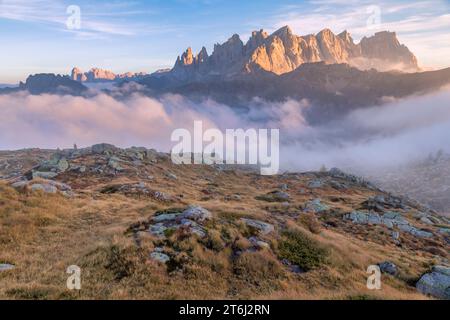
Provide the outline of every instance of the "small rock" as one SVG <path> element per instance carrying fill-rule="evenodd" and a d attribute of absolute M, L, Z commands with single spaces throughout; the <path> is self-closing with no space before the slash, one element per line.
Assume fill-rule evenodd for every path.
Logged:
<path fill-rule="evenodd" d="M 206 230 L 194 221 L 187 219 L 182 219 L 181 221 L 181 225 L 185 227 L 189 227 L 190 232 L 197 235 L 201 238 L 204 238 L 206 235 Z"/>
<path fill-rule="evenodd" d="M 175 174 L 168 172 L 167 171 L 166 176 L 169 178 L 175 180 L 177 180 L 177 176 Z"/>
<path fill-rule="evenodd" d="M 182 212 L 182 217 L 188 219 L 194 219 L 192 220 L 203 222 L 201 221 L 213 219 L 212 218 L 213 216 L 211 212 L 199 206 L 189 206 L 187 209 Z"/>
<path fill-rule="evenodd" d="M 320 201 L 322 200 L 318 198 L 316 199 L 315 199 L 306 203 L 304 211 L 308 212 L 319 213 L 329 210 L 329 206 L 328 206 Z"/>
<path fill-rule="evenodd" d="M 349 189 L 349 186 L 345 183 L 340 182 L 333 180 L 332 179 L 329 183 L 331 187 L 335 188 L 333 189 L 341 190 L 345 190 Z"/>
<path fill-rule="evenodd" d="M 241 200 L 241 196 L 238 194 L 232 194 L 234 195 L 229 195 L 225 196 L 225 200 L 228 201 L 232 200 L 233 201 L 239 201 Z"/>
<path fill-rule="evenodd" d="M 378 265 L 380 268 L 381 272 L 386 273 L 392 275 L 396 275 L 398 272 L 397 267 L 394 263 L 387 261 L 386 261 L 379 264 Z"/>
<path fill-rule="evenodd" d="M 32 171 L 31 174 L 31 178 L 34 179 L 38 178 L 47 179 L 52 179 L 54 178 L 59 174 L 55 172 L 50 172 Z"/>
<path fill-rule="evenodd" d="M 321 180 L 315 179 L 317 180 L 310 181 L 308 185 L 309 188 L 314 189 L 320 188 L 323 187 L 323 182 Z"/>
<path fill-rule="evenodd" d="M 62 158 L 58 161 L 57 166 L 58 171 L 62 172 L 66 171 L 69 167 L 69 163 L 68 162 L 65 158 Z"/>
<path fill-rule="evenodd" d="M 10 264 L 0 264 L 0 272 L 3 271 L 7 271 L 15 269 L 15 266 Z"/>
<path fill-rule="evenodd" d="M 399 240 L 400 234 L 398 231 L 394 231 L 393 230 L 392 235 L 393 240 Z"/>
<path fill-rule="evenodd" d="M 257 247 L 261 249 L 266 249 L 270 248 L 270 245 L 266 242 L 261 240 L 256 237 L 250 237 L 248 240 L 256 247 Z"/>
<path fill-rule="evenodd" d="M 270 202 L 285 202 L 290 200 L 290 196 L 287 192 L 283 191 L 276 190 L 268 193 L 264 195 L 257 196 L 256 199 L 259 200 Z"/>
<path fill-rule="evenodd" d="M 163 263 L 167 263 L 170 259 L 170 257 L 166 254 L 159 251 L 155 251 L 150 254 L 151 259 L 152 259 L 159 262 Z"/>
<path fill-rule="evenodd" d="M 427 217 L 423 217 L 419 220 L 422 222 L 429 225 L 433 225 L 434 223 Z"/>
<path fill-rule="evenodd" d="M 154 191 L 153 193 L 152 191 L 152 195 L 156 200 L 164 202 L 169 202 L 173 200 L 172 196 L 163 192 L 158 191 Z"/>
<path fill-rule="evenodd" d="M 32 185 L 31 186 L 31 190 L 34 191 L 42 191 L 46 193 L 55 193 L 57 192 L 57 188 L 55 186 L 48 184 L 34 184 Z"/>
<path fill-rule="evenodd" d="M 150 225 L 149 230 L 150 233 L 154 235 L 159 237 L 163 237 L 164 236 L 164 232 L 168 229 L 163 223 L 157 223 L 153 225 Z"/>
<path fill-rule="evenodd" d="M 287 267 L 289 268 L 289 270 L 293 273 L 299 274 L 301 273 L 305 273 L 305 269 L 304 271 L 300 266 L 296 265 L 291 265 Z"/>
<path fill-rule="evenodd" d="M 271 224 L 258 220 L 253 219 L 241 218 L 241 219 L 246 225 L 254 228 L 258 230 L 263 234 L 267 234 L 273 232 L 274 230 L 274 226 Z"/>
<path fill-rule="evenodd" d="M 11 183 L 11 187 L 18 189 L 21 189 L 25 187 L 26 185 L 27 187 L 28 182 L 26 181 L 20 181 L 16 182 L 12 184 Z"/>

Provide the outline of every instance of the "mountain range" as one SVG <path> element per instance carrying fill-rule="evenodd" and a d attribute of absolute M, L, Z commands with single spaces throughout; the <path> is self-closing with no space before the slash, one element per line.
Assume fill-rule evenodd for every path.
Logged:
<path fill-rule="evenodd" d="M 137 91 L 141 94 L 157 97 L 169 93 L 181 94 L 195 101 L 211 98 L 218 102 L 239 108 L 246 108 L 255 97 L 271 102 L 289 99 L 308 99 L 313 107 L 308 109 L 308 120 L 312 122 L 332 120 L 356 108 L 383 104 L 387 97 L 400 98 L 415 94 L 421 94 L 438 89 L 450 82 L 450 68 L 440 70 L 423 72 L 414 54 L 397 39 L 395 32 L 381 31 L 370 37 L 363 37 L 359 43 L 355 43 L 347 30 L 336 35 L 327 28 L 314 35 L 296 36 L 288 26 L 269 34 L 263 31 L 254 31 L 245 45 L 238 35 L 234 35 L 222 44 L 216 44 L 210 56 L 204 46 L 196 56 L 190 47 L 177 58 L 173 68 L 156 72 L 149 75 L 142 73 L 132 73 L 116 74 L 110 71 L 94 68 L 85 73 L 78 68 L 73 68 L 70 75 L 39 74 L 30 76 L 26 81 L 15 88 L 0 88 L 0 95 L 25 90 L 33 94 L 49 93 L 60 94 L 85 95 L 88 91 L 87 83 L 110 82 L 116 86 L 115 90 L 102 89 L 106 94 L 113 94 L 129 81 L 137 82 L 141 86 L 128 87 L 122 94 L 130 94 Z"/>
<path fill-rule="evenodd" d="M 420 70 L 415 56 L 408 48 L 399 42 L 394 32 L 381 31 L 370 37 L 365 37 L 356 45 L 350 35 L 346 30 L 336 36 L 330 29 L 325 29 L 314 35 L 296 36 L 289 27 L 285 26 L 270 35 L 262 30 L 253 32 L 248 42 L 244 44 L 239 35 L 235 34 L 224 43 L 215 45 L 213 53 L 209 56 L 204 46 L 195 57 L 190 47 L 177 59 L 174 68 L 169 72 L 174 76 L 180 79 L 204 78 L 210 76 L 217 76 L 234 77 L 241 74 L 247 74 L 259 69 L 279 75 L 293 71 L 305 63 L 324 62 L 328 64 L 346 63 L 361 69 L 367 69 L 374 68 L 380 71 L 395 69 L 411 71 L 415 72 Z"/>
<path fill-rule="evenodd" d="M 215 45 L 212 54 L 209 55 L 204 46 L 195 56 L 191 46 L 177 58 L 173 68 L 155 72 L 152 76 L 170 76 L 190 82 L 200 79 L 208 79 L 219 76 L 229 78 L 262 70 L 280 75 L 293 71 L 303 64 L 308 63 L 324 62 L 328 64 L 334 64 L 345 63 L 363 70 L 374 68 L 379 71 L 397 70 L 413 72 L 420 71 L 417 59 L 411 51 L 397 39 L 396 33 L 387 31 L 379 32 L 370 37 L 364 37 L 357 45 L 347 30 L 337 35 L 328 29 L 324 29 L 315 35 L 298 36 L 293 33 L 289 26 L 285 26 L 269 35 L 265 30 L 253 31 L 248 41 L 244 43 L 236 33 L 224 43 Z M 149 75 L 145 72 L 116 74 L 111 71 L 97 68 L 93 68 L 87 72 L 81 71 L 77 66 L 71 70 L 70 79 L 81 82 L 93 82 L 131 80 L 140 80 Z"/>

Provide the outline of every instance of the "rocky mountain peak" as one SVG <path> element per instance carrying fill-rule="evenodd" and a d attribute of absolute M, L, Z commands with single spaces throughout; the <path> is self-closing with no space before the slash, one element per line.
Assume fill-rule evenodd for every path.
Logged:
<path fill-rule="evenodd" d="M 192 64 L 194 62 L 194 58 L 191 47 L 188 47 L 184 53 L 177 59 L 177 65 L 187 66 Z"/>
<path fill-rule="evenodd" d="M 329 38 L 327 39 L 335 37 L 335 34 L 328 28 L 324 28 L 324 29 L 320 31 L 317 35 L 318 38 L 320 39 Z"/>
<path fill-rule="evenodd" d="M 362 54 L 365 57 L 371 59 L 377 59 L 387 61 L 392 64 L 396 64 L 400 68 L 404 68 L 414 70 L 418 70 L 418 63 L 416 58 L 412 52 L 404 45 L 399 42 L 395 32 L 382 31 L 376 33 L 371 37 L 363 37 L 360 43 Z"/>
<path fill-rule="evenodd" d="M 345 30 L 339 34 L 338 35 L 339 38 L 345 42 L 354 44 L 354 41 L 350 34 L 347 30 Z"/>
<path fill-rule="evenodd" d="M 201 50 L 198 54 L 195 59 L 196 63 L 203 63 L 208 58 L 208 54 L 206 48 L 204 47 L 203 46 Z"/>
<path fill-rule="evenodd" d="M 87 78 L 83 72 L 78 67 L 74 67 L 71 72 L 71 79 L 77 81 L 82 82 L 87 81 Z"/>
<path fill-rule="evenodd" d="M 245 52 L 250 55 L 253 51 L 264 43 L 265 39 L 267 39 L 269 35 L 262 29 L 258 31 L 253 31 L 251 36 L 245 46 Z"/>
<path fill-rule="evenodd" d="M 284 37 L 289 36 L 293 34 L 291 28 L 287 25 L 280 28 L 273 33 L 273 35 L 276 35 L 280 37 Z"/>

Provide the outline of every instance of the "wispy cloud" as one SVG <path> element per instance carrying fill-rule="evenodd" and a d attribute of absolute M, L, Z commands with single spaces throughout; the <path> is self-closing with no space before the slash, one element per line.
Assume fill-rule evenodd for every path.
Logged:
<path fill-rule="evenodd" d="M 86 4 L 80 6 L 81 12 L 81 29 L 68 29 L 66 24 L 69 16 L 67 9 L 69 4 L 56 0 L 4 0 L 0 2 L 0 19 L 4 19 L 45 24 L 62 31 L 72 33 L 77 37 L 81 39 L 90 39 L 105 38 L 109 36 L 131 36 L 156 32 L 163 32 L 167 30 L 166 28 L 139 24 L 137 23 L 123 22 L 123 17 L 128 16 L 146 15 L 153 14 L 155 11 L 145 10 L 140 10 L 135 2 L 116 2 L 95 4 L 95 6 Z"/>

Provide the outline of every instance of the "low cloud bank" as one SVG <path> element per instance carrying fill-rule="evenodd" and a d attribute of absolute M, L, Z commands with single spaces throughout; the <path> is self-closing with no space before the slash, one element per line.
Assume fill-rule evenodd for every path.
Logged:
<path fill-rule="evenodd" d="M 34 96 L 22 93 L 0 95 L 0 150 L 32 147 L 49 148 L 69 148 L 75 143 L 80 147 L 102 142 L 108 142 L 122 147 L 145 146 L 167 151 L 171 148 L 170 135 L 175 128 L 186 128 L 192 130 L 194 120 L 203 120 L 204 128 L 234 129 L 239 128 L 280 128 L 281 145 L 280 161 L 284 169 L 295 170 L 315 170 L 322 166 L 373 168 L 401 164 L 412 160 L 424 158 L 430 153 L 441 149 L 450 153 L 450 90 L 446 89 L 434 94 L 398 100 L 391 99 L 386 105 L 354 111 L 342 120 L 317 127 L 310 127 L 303 116 L 304 110 L 312 107 L 306 100 L 298 101 L 289 100 L 282 103 L 270 103 L 256 99 L 250 104 L 248 112 L 240 112 L 228 106 L 207 99 L 200 103 L 195 103 L 179 95 L 167 95 L 158 99 L 136 94 L 119 98 L 101 93 L 88 98 L 68 96 L 46 95 Z"/>

